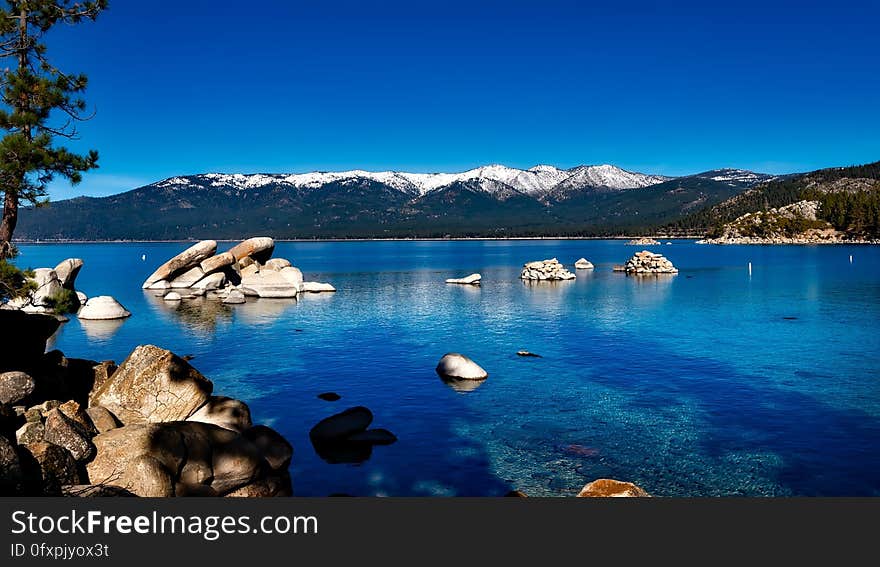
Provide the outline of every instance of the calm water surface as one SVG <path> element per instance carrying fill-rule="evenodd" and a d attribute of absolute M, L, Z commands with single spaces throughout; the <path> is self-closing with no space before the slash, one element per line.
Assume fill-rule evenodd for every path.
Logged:
<path fill-rule="evenodd" d="M 679 241 L 655 248 L 682 270 L 674 277 L 639 279 L 610 272 L 638 250 L 619 241 L 538 241 L 279 243 L 274 256 L 289 258 L 310 280 L 331 282 L 339 292 L 284 300 L 261 300 L 230 307 L 208 302 L 170 306 L 139 288 L 154 267 L 186 247 L 184 243 L 23 245 L 19 265 L 42 268 L 74 255 L 86 261 L 77 286 L 90 295 L 113 295 L 134 314 L 125 322 L 80 322 L 74 317 L 61 328 L 52 345 L 70 356 L 122 360 L 137 344 L 152 343 L 195 357 L 192 363 L 215 383 L 215 392 L 247 400 L 256 420 L 280 430 L 296 447 L 291 473 L 297 495 L 495 495 L 516 487 L 532 495 L 573 495 L 586 482 L 603 476 L 629 480 L 658 495 L 880 495 L 880 247 L 714 247 Z M 321 418 L 354 405 L 369 406 L 375 415 L 374 426 L 388 428 L 400 438 L 395 445 L 378 447 L 360 464 L 328 464 L 318 457 L 308 439 L 308 429 Z M 438 359 L 448 350 L 466 353 L 489 371 L 490 379 L 471 392 L 460 392 L 441 381 L 433 371 Z M 583 255 L 597 266 L 571 282 L 526 284 L 517 279 L 522 263 L 556 256 L 568 266 Z M 444 278 L 483 273 L 481 288 L 444 285 Z M 315 397 L 328 390 L 343 397 L 332 404 Z M 540 354 L 543 358 L 518 358 L 520 348 Z"/>

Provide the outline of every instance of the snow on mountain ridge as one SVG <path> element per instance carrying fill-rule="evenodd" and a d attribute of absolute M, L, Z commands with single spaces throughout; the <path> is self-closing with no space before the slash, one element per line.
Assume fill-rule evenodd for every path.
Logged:
<path fill-rule="evenodd" d="M 313 172 L 289 174 L 235 174 L 209 173 L 186 177 L 174 177 L 155 183 L 157 187 L 185 186 L 200 187 L 193 179 L 205 180 L 212 187 L 230 187 L 236 190 L 248 190 L 274 184 L 296 188 L 317 189 L 329 183 L 360 179 L 368 179 L 416 196 L 422 196 L 430 192 L 441 189 L 455 182 L 480 181 L 492 181 L 497 183 L 478 183 L 487 192 L 507 192 L 507 188 L 535 197 L 542 197 L 559 188 L 591 186 L 622 190 L 644 187 L 665 181 L 666 177 L 629 172 L 611 165 L 580 166 L 567 170 L 548 165 L 538 165 L 528 169 L 519 169 L 497 164 L 491 164 L 458 173 L 415 173 L 392 171 L 373 172 L 362 170 L 352 170 L 336 172 Z"/>

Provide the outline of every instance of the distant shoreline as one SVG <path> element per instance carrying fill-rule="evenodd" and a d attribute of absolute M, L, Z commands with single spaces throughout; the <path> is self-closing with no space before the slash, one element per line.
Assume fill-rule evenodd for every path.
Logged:
<path fill-rule="evenodd" d="M 641 238 L 653 238 L 659 240 L 699 240 L 700 236 L 655 236 L 651 237 L 637 236 L 609 236 L 581 237 L 559 236 L 535 237 L 460 237 L 438 238 L 423 237 L 413 238 L 300 238 L 294 239 L 272 238 L 276 242 L 357 242 L 432 241 L 497 241 L 520 240 L 631 240 Z M 93 244 L 116 243 L 173 243 L 196 242 L 204 239 L 130 240 L 72 240 L 24 240 L 16 241 L 15 244 Z M 249 237 L 243 237 L 234 239 L 212 239 L 218 242 L 238 242 Z"/>

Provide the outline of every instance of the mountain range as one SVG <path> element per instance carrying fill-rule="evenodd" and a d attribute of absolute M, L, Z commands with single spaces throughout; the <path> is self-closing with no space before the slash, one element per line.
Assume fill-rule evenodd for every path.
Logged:
<path fill-rule="evenodd" d="M 525 170 L 501 165 L 488 165 L 458 173 L 426 173 L 349 171 L 288 174 L 243 174 L 209 173 L 173 177 L 115 195 L 104 197 L 80 197 L 22 210 L 17 235 L 21 240 L 90 240 L 236 238 L 259 233 L 281 238 L 338 238 L 480 236 L 599 235 L 623 234 L 646 227 L 670 224 L 701 208 L 713 206 L 776 176 L 737 169 L 719 169 L 688 176 L 672 177 L 631 172 L 612 165 L 586 165 L 565 169 L 543 164 Z"/>

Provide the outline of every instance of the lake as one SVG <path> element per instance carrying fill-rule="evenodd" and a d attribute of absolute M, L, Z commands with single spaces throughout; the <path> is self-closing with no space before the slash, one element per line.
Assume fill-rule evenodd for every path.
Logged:
<path fill-rule="evenodd" d="M 81 322 L 72 316 L 50 344 L 72 357 L 122 360 L 137 344 L 152 343 L 193 358 L 191 363 L 215 383 L 215 393 L 243 399 L 250 405 L 254 421 L 272 426 L 290 440 L 295 449 L 291 471 L 295 495 L 501 495 L 514 488 L 535 496 L 574 495 L 588 481 L 603 477 L 632 481 L 658 496 L 880 495 L 880 246 L 704 246 L 687 240 L 648 248 L 666 255 L 681 271 L 675 276 L 636 278 L 611 271 L 640 249 L 616 240 L 521 240 L 505 241 L 279 242 L 274 256 L 287 258 L 311 280 L 333 283 L 338 293 L 305 295 L 296 300 L 255 300 L 233 307 L 205 301 L 173 307 L 141 289 L 141 283 L 158 265 L 188 246 L 184 243 L 22 245 L 19 266 L 48 267 L 70 256 L 86 260 L 76 286 L 89 295 L 113 295 L 134 314 L 122 322 Z M 400 439 L 393 445 L 376 447 L 358 463 L 330 464 L 316 455 L 307 431 L 322 418 L 357 404 L 369 407 L 375 416 L 373 427 L 389 428 Z M 489 379 L 471 391 L 456 391 L 433 371 L 440 357 L 450 350 L 468 355 L 489 372 Z M 570 268 L 582 256 L 595 263 L 595 271 L 578 271 L 576 281 L 528 284 L 518 278 L 523 262 L 556 257 Z M 482 287 L 446 285 L 443 279 L 481 272 Z M 343 399 L 326 403 L 315 396 L 330 390 Z M 517 357 L 521 348 L 542 357 Z"/>

